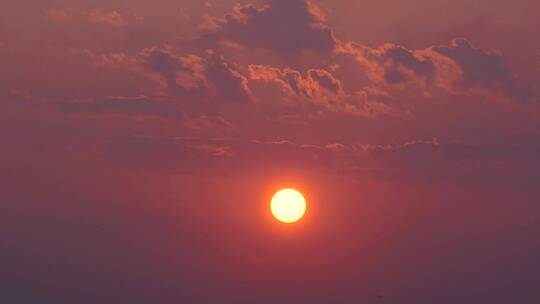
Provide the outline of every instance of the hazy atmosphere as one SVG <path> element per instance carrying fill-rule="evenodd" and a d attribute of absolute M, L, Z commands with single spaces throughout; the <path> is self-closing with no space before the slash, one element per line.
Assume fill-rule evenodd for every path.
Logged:
<path fill-rule="evenodd" d="M 124 0 L 7 0 L 0 3 L 0 302 L 8 304 L 107 303 L 252 303 L 509 304 L 540 303 L 540 83 L 540 2 L 531 0 L 399 0 L 270 0 L 264 1 Z M 287 188 L 299 190 L 305 199 L 295 223 L 283 223 L 269 204 L 276 191 Z"/>

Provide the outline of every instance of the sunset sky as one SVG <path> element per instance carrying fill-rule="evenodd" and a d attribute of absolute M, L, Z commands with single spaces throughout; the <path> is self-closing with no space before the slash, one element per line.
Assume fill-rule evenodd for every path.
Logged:
<path fill-rule="evenodd" d="M 265 0 L 129 0 L 7 0 L 0 3 L 0 303 L 14 304 L 177 303 L 282 303 L 479 304 L 540 304 L 540 1 L 532 0 Z M 308 213 L 296 224 L 283 224 L 273 218 L 268 207 L 274 192 L 293 187 L 305 195 Z"/>

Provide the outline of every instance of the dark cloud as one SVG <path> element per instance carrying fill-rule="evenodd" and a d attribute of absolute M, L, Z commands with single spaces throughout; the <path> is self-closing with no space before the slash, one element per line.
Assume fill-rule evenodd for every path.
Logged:
<path fill-rule="evenodd" d="M 304 51 L 311 51 L 329 53 L 333 51 L 337 43 L 334 33 L 324 22 L 324 16 L 319 8 L 309 1 L 301 0 L 268 0 L 265 5 L 260 7 L 254 4 L 236 5 L 233 13 L 226 15 L 222 18 L 209 17 L 202 27 L 205 31 L 204 38 L 211 41 L 217 41 L 224 39 L 250 47 L 274 50 L 283 54 L 294 54 Z"/>
<path fill-rule="evenodd" d="M 472 46 L 470 42 L 465 39 L 454 39 L 450 45 L 444 46 L 436 46 L 431 49 L 455 61 L 463 71 L 461 84 L 465 87 L 482 87 L 495 92 L 500 93 L 514 100 L 525 100 L 530 99 L 533 95 L 532 87 L 527 84 L 518 80 L 506 65 L 501 54 L 497 52 L 484 50 Z"/>
<path fill-rule="evenodd" d="M 423 90 L 427 92 L 439 89 L 456 94 L 485 93 L 516 101 L 523 101 L 532 98 L 534 94 L 532 86 L 518 79 L 505 64 L 502 55 L 497 52 L 484 50 L 473 46 L 465 39 L 454 39 L 450 45 L 433 46 L 429 48 L 410 50 L 394 44 L 386 44 L 378 48 L 372 48 L 352 43 L 345 44 L 341 51 L 342 52 L 354 55 L 357 61 L 365 67 L 371 80 L 380 85 L 402 87 L 412 84 L 420 85 Z"/>
<path fill-rule="evenodd" d="M 160 75 L 165 81 L 165 86 L 174 93 L 183 96 L 217 98 L 224 99 L 230 101 L 242 102 L 250 99 L 251 94 L 246 77 L 245 77 L 222 57 L 211 53 L 204 58 L 198 55 L 190 54 L 179 54 L 170 49 L 154 47 L 143 50 L 141 54 L 143 63 L 147 69 Z"/>
<path fill-rule="evenodd" d="M 345 45 L 345 50 L 355 55 L 358 61 L 365 65 L 369 72 L 371 79 L 377 82 L 391 84 L 389 85 L 399 84 L 421 80 L 426 81 L 435 77 L 436 68 L 434 62 L 427 56 L 416 51 L 409 50 L 401 46 L 392 44 L 386 44 L 376 49 L 352 43 Z"/>
<path fill-rule="evenodd" d="M 75 101 L 55 104 L 59 110 L 64 112 L 83 115 L 96 116 L 122 116 L 135 119 L 142 119 L 155 117 L 169 119 L 179 119 L 183 117 L 182 113 L 177 110 L 173 105 L 160 101 L 152 100 L 145 96 L 129 97 L 117 96 L 100 100 L 80 101 Z"/>
<path fill-rule="evenodd" d="M 340 81 L 334 77 L 331 73 L 325 70 L 321 69 L 311 69 L 307 71 L 308 76 L 306 76 L 321 87 L 319 88 L 327 90 L 335 94 L 343 94 L 343 89 Z"/>

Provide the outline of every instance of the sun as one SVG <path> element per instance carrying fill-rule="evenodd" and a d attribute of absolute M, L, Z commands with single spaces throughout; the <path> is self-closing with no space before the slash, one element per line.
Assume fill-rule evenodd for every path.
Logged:
<path fill-rule="evenodd" d="M 294 223 L 300 220 L 304 215 L 306 211 L 306 202 L 304 196 L 298 191 L 294 189 L 283 189 L 274 194 L 270 205 L 271 211 L 274 217 L 281 222 L 286 223 Z"/>

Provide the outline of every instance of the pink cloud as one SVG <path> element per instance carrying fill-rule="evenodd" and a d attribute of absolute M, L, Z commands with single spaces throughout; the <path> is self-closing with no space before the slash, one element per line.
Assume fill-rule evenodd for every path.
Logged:
<path fill-rule="evenodd" d="M 47 19 L 57 22 L 66 21 L 71 19 L 71 17 L 66 11 L 59 9 L 50 9 L 46 11 L 46 15 Z"/>
<path fill-rule="evenodd" d="M 384 115 L 397 115 L 396 111 L 384 103 L 372 100 L 367 92 L 363 91 L 352 94 L 347 94 L 341 85 L 341 81 L 337 79 L 328 71 L 321 69 L 308 69 L 305 76 L 300 72 L 290 68 L 281 69 L 269 66 L 257 65 L 249 65 L 250 78 L 253 80 L 276 84 L 285 96 L 295 102 L 306 103 L 311 106 L 321 107 L 329 112 L 369 117 Z"/>
<path fill-rule="evenodd" d="M 124 27 L 128 25 L 129 23 L 122 14 L 115 10 L 111 11 L 105 11 L 98 9 L 89 12 L 89 20 L 95 23 L 102 24 L 118 28 Z"/>

